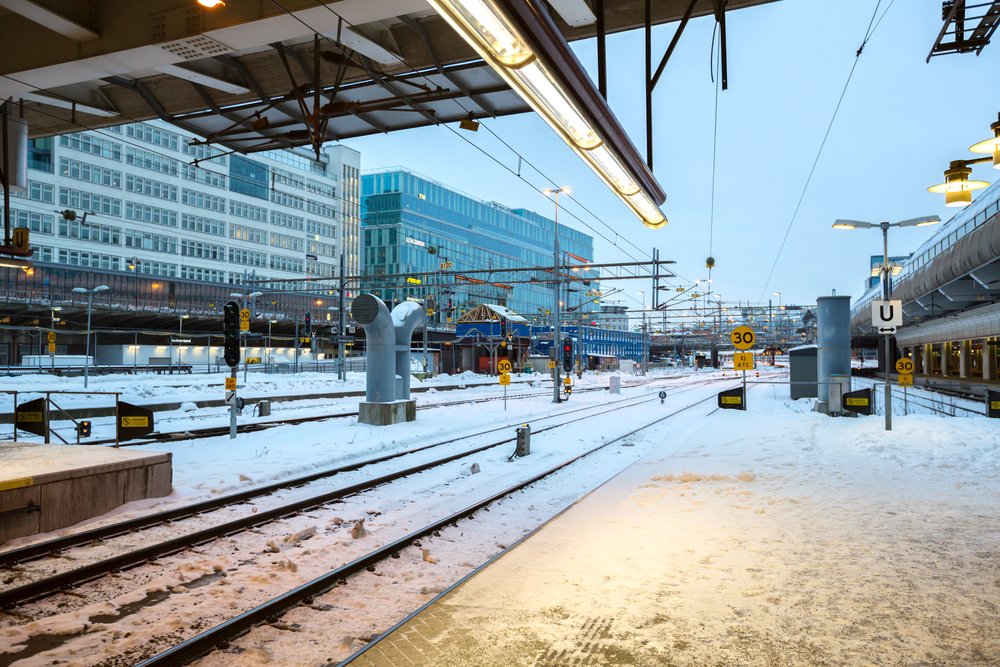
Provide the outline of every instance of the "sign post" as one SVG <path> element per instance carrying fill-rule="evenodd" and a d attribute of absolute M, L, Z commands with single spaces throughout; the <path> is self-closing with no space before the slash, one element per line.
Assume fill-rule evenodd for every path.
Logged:
<path fill-rule="evenodd" d="M 499 375 L 499 382 L 504 388 L 504 409 L 506 412 L 507 406 L 507 387 L 510 383 L 510 373 L 512 369 L 512 365 L 510 361 L 506 359 L 502 359 L 498 361 L 497 368 Z"/>
<path fill-rule="evenodd" d="M 903 357 L 896 361 L 895 365 L 898 376 L 898 384 L 903 387 L 904 407 L 904 415 L 908 413 L 908 399 L 906 387 L 913 384 L 913 380 L 914 362 L 908 357 Z"/>
<path fill-rule="evenodd" d="M 748 350 L 752 348 L 757 340 L 755 334 L 748 326 L 739 326 L 731 332 L 731 341 L 734 347 L 738 350 Z M 742 379 L 743 385 L 742 394 L 745 398 L 746 392 L 746 371 L 754 368 L 753 353 L 739 353 L 734 355 L 734 370 L 742 370 Z M 740 409 L 746 410 L 745 402 L 741 402 Z"/>
<path fill-rule="evenodd" d="M 885 266 L 882 278 L 886 300 L 872 302 L 872 325 L 879 333 L 884 334 L 885 340 L 884 364 L 885 372 L 885 430 L 891 430 L 892 419 L 891 400 L 891 387 L 889 375 L 890 345 L 891 345 L 890 336 L 895 334 L 897 327 L 902 326 L 903 313 L 901 300 L 889 300 L 888 279 L 888 268 Z"/>

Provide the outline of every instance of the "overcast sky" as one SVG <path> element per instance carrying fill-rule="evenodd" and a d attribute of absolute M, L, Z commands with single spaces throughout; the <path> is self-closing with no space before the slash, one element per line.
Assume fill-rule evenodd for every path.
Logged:
<path fill-rule="evenodd" d="M 862 54 L 804 200 L 770 282 L 768 276 L 878 0 L 785 0 L 727 15 L 729 89 L 719 94 L 715 213 L 710 226 L 715 86 L 709 76 L 713 18 L 691 21 L 657 87 L 654 100 L 655 174 L 669 196 L 663 208 L 671 223 L 659 230 L 648 230 L 537 116 L 530 114 L 485 121 L 487 127 L 555 182 L 572 186 L 575 195 L 601 222 L 571 201 L 565 207 L 593 229 L 565 214 L 559 220 L 595 236 L 595 262 L 647 260 L 651 248 L 659 247 L 661 259 L 677 260 L 678 286 L 709 275 L 704 260 L 711 253 L 716 259 L 712 288 L 728 302 L 765 302 L 778 290 L 784 304 L 815 302 L 817 296 L 832 293 L 861 296 L 871 254 L 882 254 L 878 230 L 845 232 L 830 229 L 837 217 L 879 221 L 938 214 L 946 221 L 956 210 L 944 208 L 943 197 L 926 192 L 927 187 L 941 181 L 949 160 L 972 157 L 967 146 L 988 137 L 1000 107 L 1000 44 L 991 44 L 981 53 L 942 56 L 923 62 L 942 24 L 940 0 L 882 0 L 878 14 L 889 7 Z M 346 142 L 361 151 L 363 169 L 402 165 L 480 198 L 551 215 L 553 204 L 463 139 L 516 170 L 518 158 L 483 127 L 476 134 L 434 127 Z M 645 66 L 641 30 L 609 39 L 609 103 L 644 156 L 645 148 L 642 84 Z M 914 251 L 934 228 L 891 230 L 890 255 Z M 596 74 L 596 45 L 591 41 L 573 44 L 584 65 Z M 654 29 L 654 58 L 658 60 L 677 26 L 672 24 Z M 636 307 L 649 283 L 630 280 L 623 303 Z M 994 182 L 1000 173 L 980 164 L 972 175 Z M 548 183 L 526 166 L 522 171 L 539 188 Z"/>

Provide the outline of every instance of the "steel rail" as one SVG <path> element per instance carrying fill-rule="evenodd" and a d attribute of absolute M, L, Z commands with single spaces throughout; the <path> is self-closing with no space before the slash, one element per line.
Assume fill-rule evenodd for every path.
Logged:
<path fill-rule="evenodd" d="M 544 471 L 393 541 L 367 554 L 295 588 L 140 663 L 136 667 L 160 667 L 186 664 L 239 637 L 258 625 L 272 621 L 302 603 L 307 603 L 341 583 L 349 576 L 365 570 L 391 557 L 414 542 L 463 519 L 473 519 L 476 512 L 561 470 L 585 457 L 715 397 L 712 395 L 688 405 L 645 425 L 588 450 Z"/>
<path fill-rule="evenodd" d="M 504 439 L 338 489 L 253 514 L 125 553 L 15 587 L 0 591 L 0 608 L 7 608 L 61 591 L 127 568 L 134 567 L 177 552 L 330 503 L 402 478 L 514 441 L 513 436 Z M 615 401 L 612 408 L 539 429 L 535 433 L 542 433 L 579 420 L 600 416 L 623 407 L 619 403 L 635 401 L 629 408 L 654 400 L 659 396 L 639 396 Z M 473 437 L 510 427 L 505 425 L 482 432 L 424 446 L 402 454 L 379 457 L 383 460 Z M 562 417 L 569 413 L 608 407 L 607 403 L 597 406 L 585 406 L 571 411 L 538 418 L 538 420 Z M 288 488 L 302 485 L 286 482 L 283 486 Z M 361 467 L 367 463 L 352 464 L 352 470 Z M 191 512 L 188 506 L 188 516 L 200 512 Z M 226 506 L 216 503 L 216 509 Z"/>
<path fill-rule="evenodd" d="M 53 539 L 0 553 L 0 568 L 8 567 L 89 543 L 106 539 L 240 504 L 281 491 L 298 487 L 343 473 L 413 454 L 432 448 L 514 427 L 521 424 L 523 420 L 474 433 L 438 441 L 402 451 L 367 459 L 254 488 L 180 507 Z M 582 406 L 554 415 L 537 419 L 543 419 L 570 414 L 602 406 Z M 614 401 L 611 405 L 634 399 L 634 397 Z"/>

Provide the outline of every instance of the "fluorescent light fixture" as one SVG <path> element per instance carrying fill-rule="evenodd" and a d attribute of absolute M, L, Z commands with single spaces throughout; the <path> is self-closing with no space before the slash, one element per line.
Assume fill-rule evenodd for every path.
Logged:
<path fill-rule="evenodd" d="M 115 117 L 119 116 L 118 112 L 111 110 L 98 107 L 63 97 L 57 97 L 37 91 L 33 92 L 27 92 L 17 93 L 17 96 L 24 100 L 40 103 L 64 109 L 75 109 L 80 112 L 103 117 Z"/>
<path fill-rule="evenodd" d="M 230 82 L 222 78 L 195 71 L 189 68 L 177 65 L 159 65 L 156 70 L 169 75 L 224 92 L 232 94 L 245 94 L 250 92 L 250 89 Z"/>
<path fill-rule="evenodd" d="M 33 265 L 29 260 L 12 257 L 8 257 L 0 255 L 0 268 L 18 268 L 27 271 L 33 269 Z"/>
<path fill-rule="evenodd" d="M 508 84 L 570 146 L 633 211 L 648 227 L 659 228 L 668 222 L 658 206 L 665 198 L 655 180 L 636 156 L 631 160 L 608 147 L 608 138 L 618 138 L 618 144 L 628 143 L 627 137 L 602 98 L 593 91 L 593 84 L 586 75 L 578 76 L 582 68 L 569 48 L 560 50 L 565 43 L 547 14 L 529 7 L 489 0 L 427 0 L 430 4 L 452 27 Z"/>

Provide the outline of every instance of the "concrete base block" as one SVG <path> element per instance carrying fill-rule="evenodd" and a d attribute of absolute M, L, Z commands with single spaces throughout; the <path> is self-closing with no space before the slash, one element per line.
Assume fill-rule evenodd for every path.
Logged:
<path fill-rule="evenodd" d="M 399 423 L 415 421 L 416 417 L 416 403 L 414 399 L 389 402 L 360 402 L 358 422 L 372 425 L 383 426 Z"/>
<path fill-rule="evenodd" d="M 138 452 L 106 447 L 67 446 L 0 442 L 0 543 L 16 537 L 55 530 L 108 512 L 130 501 L 169 495 L 171 491 L 172 471 L 171 453 Z"/>

